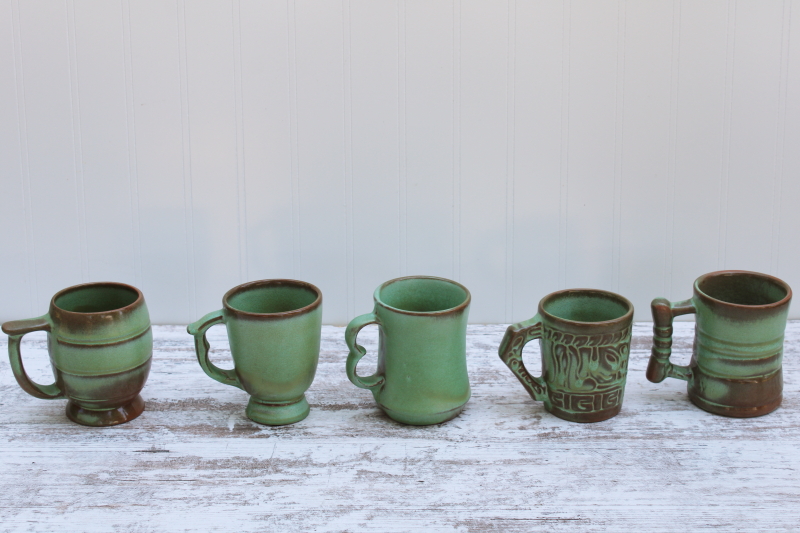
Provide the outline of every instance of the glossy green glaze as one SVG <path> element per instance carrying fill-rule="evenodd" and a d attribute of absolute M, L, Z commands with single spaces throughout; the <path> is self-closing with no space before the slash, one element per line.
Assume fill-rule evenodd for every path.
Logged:
<path fill-rule="evenodd" d="M 269 425 L 286 425 L 303 420 L 309 413 L 309 406 L 304 394 L 313 381 L 318 363 L 321 333 L 322 295 L 318 288 L 308 283 L 292 280 L 263 280 L 243 284 L 232 289 L 223 297 L 223 309 L 210 313 L 187 327 L 188 332 L 194 336 L 198 360 L 206 374 L 222 383 L 244 389 L 251 397 L 246 410 L 247 416 L 256 422 Z M 226 325 L 234 366 L 233 370 L 223 370 L 212 364 L 208 357 L 209 345 L 204 333 L 212 326 L 221 323 Z"/>
<path fill-rule="evenodd" d="M 135 288 L 121 283 L 91 283 L 63 289 L 52 298 L 48 314 L 38 318 L 4 323 L 1 329 L 9 335 L 9 354 L 14 375 L 21 387 L 35 397 L 46 399 L 69 398 L 66 410 L 67 416 L 73 421 L 90 426 L 107 426 L 126 422 L 135 418 L 144 410 L 144 402 L 139 395 L 149 374 L 152 352 L 152 337 L 148 311 L 141 292 Z M 48 350 L 56 382 L 51 385 L 39 385 L 30 380 L 25 372 L 19 348 L 22 335 L 39 330 L 48 332 Z"/>
<path fill-rule="evenodd" d="M 458 415 L 471 396 L 466 363 L 466 331 L 470 300 L 470 292 L 460 284 L 443 278 L 413 276 L 387 281 L 374 292 L 374 312 L 354 318 L 346 329 L 345 338 L 350 351 L 347 359 L 346 368 L 349 379 L 358 387 L 371 390 L 378 405 L 388 416 L 400 422 L 415 425 L 425 425 L 441 423 Z M 369 324 L 377 324 L 379 328 L 378 366 L 376 375 L 362 378 L 356 374 L 356 366 L 366 352 L 356 341 L 359 330 Z"/>
<path fill-rule="evenodd" d="M 791 290 L 785 282 L 768 275 L 743 271 L 722 271 L 703 275 L 695 281 L 693 298 L 673 304 L 664 298 L 656 298 L 652 304 L 654 323 L 654 343 L 647 373 L 649 381 L 659 382 L 670 376 L 687 381 L 689 398 L 700 408 L 716 414 L 735 417 L 752 417 L 766 414 L 779 407 L 782 397 L 782 367 L 783 339 L 791 297 Z M 696 313 L 695 339 L 691 361 L 688 366 L 673 365 L 669 360 L 672 342 L 672 321 L 675 316 Z"/>
<path fill-rule="evenodd" d="M 534 400 L 544 401 L 545 409 L 563 419 L 576 422 L 598 422 L 615 416 L 621 409 L 626 381 L 633 314 L 633 306 L 627 299 L 611 292 L 587 289 L 574 289 L 553 293 L 540 300 L 538 314 L 529 320 L 509 326 L 499 349 L 500 357 L 516 376 Z M 533 339 L 540 339 L 542 359 L 542 374 L 539 378 L 530 375 L 523 364 L 522 355 L 525 344 Z"/>

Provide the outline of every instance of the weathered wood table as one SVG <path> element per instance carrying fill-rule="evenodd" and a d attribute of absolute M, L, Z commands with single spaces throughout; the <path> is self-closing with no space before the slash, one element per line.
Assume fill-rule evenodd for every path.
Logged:
<path fill-rule="evenodd" d="M 650 346 L 651 324 L 636 324 L 623 411 L 610 421 L 587 425 L 564 422 L 544 411 L 541 403 L 533 402 L 496 355 L 504 326 L 470 326 L 468 338 L 468 357 L 473 396 L 464 412 L 455 420 L 433 427 L 407 427 L 394 422 L 378 411 L 369 392 L 353 387 L 345 377 L 343 328 L 325 326 L 318 375 L 307 395 L 312 408 L 309 418 L 292 426 L 274 428 L 257 425 L 245 418 L 246 393 L 208 379 L 196 362 L 192 340 L 183 326 L 154 326 L 155 349 L 151 376 L 142 394 L 148 404 L 143 415 L 129 424 L 106 429 L 86 428 L 70 422 L 64 415 L 64 402 L 31 398 L 16 385 L 6 358 L 0 359 L 0 531 L 166 531 L 386 532 L 647 531 L 800 531 L 800 322 L 789 323 L 784 361 L 785 397 L 781 409 L 760 419 L 730 419 L 705 413 L 688 402 L 684 382 L 649 383 L 644 376 Z M 23 345 L 23 355 L 32 378 L 51 383 L 44 334 L 31 334 Z M 691 345 L 692 323 L 676 323 L 676 361 L 686 363 Z M 230 365 L 224 329 L 217 326 L 209 332 L 216 363 Z M 363 331 L 360 341 L 373 350 L 360 367 L 361 375 L 374 369 L 375 326 Z M 536 342 L 525 352 L 530 369 L 539 368 Z"/>

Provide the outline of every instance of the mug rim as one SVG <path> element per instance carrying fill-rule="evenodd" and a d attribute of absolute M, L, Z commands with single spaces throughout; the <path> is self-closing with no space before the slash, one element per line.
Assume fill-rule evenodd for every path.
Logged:
<path fill-rule="evenodd" d="M 322 300 L 322 293 L 320 289 L 314 285 L 305 281 L 290 279 L 264 279 L 244 283 L 236 286 L 227 291 L 224 295 L 222 301 L 224 309 L 236 315 L 261 318 L 278 319 L 291 317 L 309 313 L 321 306 Z M 230 305 L 229 298 L 237 294 L 258 288 L 269 286 L 282 286 L 280 285 L 291 286 L 297 288 L 309 289 L 316 294 L 315 300 L 311 303 L 302 307 L 288 311 L 269 313 L 259 313 L 241 310 Z"/>
<path fill-rule="evenodd" d="M 116 282 L 106 281 L 104 282 L 91 282 L 71 286 L 60 290 L 51 298 L 50 305 L 52 309 L 64 314 L 80 316 L 84 317 L 89 316 L 96 316 L 111 313 L 123 312 L 134 308 L 140 305 L 144 299 L 142 291 L 136 287 L 122 282 Z M 128 289 L 134 291 L 137 296 L 135 300 L 126 306 L 100 311 L 84 312 L 67 310 L 55 304 L 57 299 L 67 293 L 87 288 L 96 288 L 98 287 L 110 287 Z"/>
<path fill-rule="evenodd" d="M 387 281 L 378 286 L 374 292 L 373 296 L 375 303 L 389 310 L 402 314 L 416 316 L 436 316 L 460 312 L 468 307 L 471 302 L 471 293 L 465 286 L 453 280 L 436 276 L 416 275 L 395 278 Z M 389 285 L 394 283 L 414 279 L 425 279 L 445 282 L 460 288 L 465 292 L 466 296 L 463 302 L 456 306 L 438 311 L 410 311 L 391 306 L 381 300 L 379 296 L 381 291 Z"/>
<path fill-rule="evenodd" d="M 738 309 L 749 309 L 753 310 L 764 309 L 772 309 L 780 307 L 790 301 L 792 297 L 792 292 L 790 286 L 784 281 L 774 276 L 758 272 L 742 270 L 721 270 L 704 274 L 697 278 L 694 283 L 694 290 L 697 295 L 710 301 L 716 304 Z M 781 299 L 773 303 L 753 305 L 739 304 L 725 301 L 711 296 L 700 289 L 700 283 L 712 277 L 734 276 L 745 275 L 760 278 L 771 282 L 786 290 L 786 295 Z"/>
<path fill-rule="evenodd" d="M 546 317 L 551 321 L 568 325 L 584 327 L 598 327 L 621 324 L 632 320 L 634 311 L 634 307 L 631 301 L 623 296 L 613 292 L 600 289 L 582 288 L 573 288 L 571 289 L 565 289 L 553 292 L 547 295 L 540 300 L 538 307 L 539 314 Z M 571 293 L 594 294 L 598 294 L 611 297 L 622 303 L 627 307 L 627 311 L 621 316 L 614 319 L 603 321 L 595 321 L 591 322 L 566 319 L 552 314 L 544 309 L 545 303 L 557 297 Z"/>

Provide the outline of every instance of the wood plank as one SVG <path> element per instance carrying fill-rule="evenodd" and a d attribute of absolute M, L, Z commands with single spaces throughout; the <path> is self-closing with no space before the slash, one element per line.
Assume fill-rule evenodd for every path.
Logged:
<path fill-rule="evenodd" d="M 161 321 L 176 323 L 187 314 L 198 319 L 193 303 L 192 271 L 188 256 L 191 233 L 184 184 L 191 177 L 184 174 L 184 142 L 190 142 L 183 137 L 180 64 L 178 26 L 178 6 L 176 1 L 144 0 L 129 3 L 130 39 L 134 111 L 133 116 L 136 131 L 135 151 L 139 200 L 139 235 L 141 243 L 141 289 L 145 295 L 151 315 Z"/>
<path fill-rule="evenodd" d="M 470 321 L 481 323 L 502 320 L 506 313 L 506 252 L 511 243 L 506 232 L 508 172 L 507 125 L 509 116 L 507 83 L 508 79 L 508 43 L 509 7 L 507 3 L 490 0 L 470 0 L 461 2 L 460 35 L 460 151 L 460 223 L 458 229 L 459 248 L 458 280 L 472 290 L 473 302 L 470 312 Z"/>
<path fill-rule="evenodd" d="M 369 0 L 352 0 L 349 5 L 349 72 L 345 73 L 350 90 L 348 100 L 351 112 L 351 132 L 350 147 L 352 176 L 348 193 L 353 197 L 350 205 L 352 233 L 351 239 L 352 261 L 353 308 L 349 310 L 348 319 L 371 310 L 373 290 L 383 282 L 400 276 L 400 253 L 399 120 L 398 107 L 399 79 L 398 66 L 399 20 L 398 5 L 394 2 L 376 2 Z"/>
<path fill-rule="evenodd" d="M 156 326 L 153 370 L 143 393 L 148 410 L 130 424 L 100 430 L 78 426 L 65 419 L 63 401 L 48 402 L 30 397 L 16 385 L 6 359 L 0 363 L 0 521 L 7 530 L 52 531 L 56 528 L 92 531 L 342 531 L 527 531 L 544 528 L 550 531 L 691 531 L 712 529 L 760 531 L 792 530 L 800 517 L 800 488 L 795 477 L 800 461 L 795 448 L 800 430 L 800 353 L 800 322 L 789 322 L 784 360 L 785 386 L 783 407 L 768 416 L 754 419 L 731 419 L 705 413 L 688 402 L 684 383 L 673 380 L 654 385 L 643 377 L 650 348 L 651 323 L 636 323 L 623 411 L 612 420 L 590 425 L 567 423 L 545 412 L 541 403 L 533 402 L 495 354 L 504 326 L 469 326 L 468 361 L 473 396 L 463 414 L 448 423 L 427 427 L 407 427 L 389 420 L 375 406 L 370 393 L 353 387 L 345 378 L 343 328 L 325 326 L 317 378 L 307 394 L 313 410 L 306 421 L 274 429 L 256 424 L 244 417 L 245 393 L 207 378 L 196 363 L 192 343 L 183 326 Z M 27 335 L 22 349 L 32 377 L 44 382 L 49 374 L 44 334 Z M 692 340 L 692 324 L 677 323 L 675 337 L 676 361 L 687 360 Z M 214 361 L 223 366 L 231 365 L 223 327 L 210 330 Z M 360 337 L 369 350 L 375 350 L 377 331 L 365 328 Z M 534 348 L 526 358 L 530 369 L 538 367 Z"/>

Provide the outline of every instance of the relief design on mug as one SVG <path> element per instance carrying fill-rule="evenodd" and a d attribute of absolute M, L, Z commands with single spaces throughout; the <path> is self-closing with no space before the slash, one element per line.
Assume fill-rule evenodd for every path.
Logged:
<path fill-rule="evenodd" d="M 626 328 L 618 332 L 601 335 L 576 335 L 547 329 L 543 332 L 545 341 L 550 344 L 550 356 L 547 361 L 548 373 L 547 381 L 550 389 L 550 399 L 553 405 L 561 409 L 577 412 L 589 412 L 613 408 L 621 403 L 627 368 L 631 328 Z"/>

